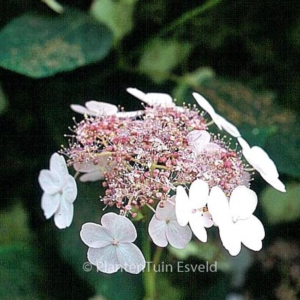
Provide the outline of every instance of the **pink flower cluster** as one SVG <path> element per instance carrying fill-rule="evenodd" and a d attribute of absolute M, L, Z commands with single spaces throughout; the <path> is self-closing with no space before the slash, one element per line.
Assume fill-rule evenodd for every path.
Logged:
<path fill-rule="evenodd" d="M 198 178 L 207 182 L 211 188 L 217 185 L 221 187 L 226 194 L 230 195 L 234 188 L 242 184 L 248 186 L 250 177 L 246 171 L 239 152 L 230 148 L 228 144 L 218 136 L 210 135 L 207 131 L 207 122 L 197 108 L 153 106 L 155 107 L 146 107 L 142 116 L 135 118 L 125 118 L 114 115 L 87 116 L 74 128 L 75 142 L 71 143 L 69 148 L 62 151 L 69 157 L 68 164 L 74 166 L 76 170 L 95 171 L 99 165 L 98 171 L 104 180 L 103 185 L 106 189 L 105 194 L 102 199 L 105 205 L 115 206 L 121 210 L 121 214 L 130 214 L 134 217 L 139 210 L 146 205 L 155 207 L 159 201 L 167 201 L 175 191 L 178 185 L 188 185 Z M 206 145 L 202 140 L 203 148 L 199 152 L 193 143 L 197 141 L 199 133 L 207 135 L 209 140 Z"/>

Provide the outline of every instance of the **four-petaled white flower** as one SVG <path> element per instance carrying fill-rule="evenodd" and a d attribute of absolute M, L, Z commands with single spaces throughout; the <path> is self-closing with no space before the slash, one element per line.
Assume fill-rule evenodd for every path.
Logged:
<path fill-rule="evenodd" d="M 175 207 L 177 220 L 180 225 L 183 226 L 187 225 L 189 222 L 191 229 L 195 235 L 200 241 L 205 242 L 207 241 L 207 234 L 205 228 L 209 228 L 213 225 L 213 221 L 211 219 L 211 215 L 205 209 L 207 202 L 209 190 L 208 184 L 204 180 L 197 179 L 191 184 L 188 196 L 185 190 L 182 186 L 178 186 L 176 192 L 176 205 Z"/>
<path fill-rule="evenodd" d="M 118 107 L 112 104 L 104 102 L 100 102 L 93 100 L 92 100 L 85 103 L 86 107 L 79 105 L 75 104 L 71 104 L 71 109 L 76 112 L 82 114 L 99 117 L 100 116 L 112 116 L 114 115 L 118 117 L 125 118 L 129 118 L 139 116 L 145 113 L 142 111 L 123 112 L 123 111 L 119 112 Z"/>
<path fill-rule="evenodd" d="M 163 93 L 147 93 L 147 94 L 135 88 L 127 88 L 126 91 L 132 95 L 145 103 L 150 106 L 155 106 L 170 107 L 174 107 L 176 106 L 171 96 L 167 94 Z"/>
<path fill-rule="evenodd" d="M 116 161 L 108 160 L 111 155 L 110 151 L 105 153 L 94 154 L 94 161 L 91 157 L 85 161 L 81 163 L 77 162 L 73 165 L 74 169 L 79 172 L 86 173 L 80 177 L 80 181 L 85 182 L 91 181 L 92 182 L 104 179 L 104 173 L 109 171 L 116 165 Z M 97 163 L 94 162 L 96 161 Z"/>
<path fill-rule="evenodd" d="M 249 145 L 243 138 L 239 137 L 238 141 L 242 148 L 242 152 L 244 156 L 251 166 L 257 170 L 264 179 L 267 182 L 276 189 L 282 192 L 286 192 L 284 184 L 279 180 L 279 175 L 276 166 L 265 151 L 261 148 L 257 146 L 251 147 Z"/>
<path fill-rule="evenodd" d="M 65 160 L 63 157 L 56 153 L 54 153 L 50 159 L 50 170 L 41 170 L 38 180 L 40 185 L 44 192 L 42 198 L 41 204 L 44 214 L 47 219 L 54 215 L 54 221 L 57 227 L 61 229 L 69 227 L 72 221 L 74 209 L 73 208 L 73 202 L 75 201 L 77 194 L 77 188 L 75 179 L 68 173 L 68 171 Z"/>
<path fill-rule="evenodd" d="M 130 273 L 136 274 L 140 272 L 144 269 L 146 264 L 144 256 L 138 247 L 133 243 L 137 237 L 136 229 L 130 220 L 124 216 L 121 216 L 114 213 L 107 213 L 101 217 L 101 221 L 102 225 L 91 223 L 87 223 L 83 225 L 80 234 L 82 240 L 89 248 L 87 254 L 88 259 L 90 263 L 96 266 L 99 271 L 106 273 L 113 273 L 117 271 L 121 268 Z"/>
<path fill-rule="evenodd" d="M 212 142 L 210 142 L 211 138 L 211 136 L 207 131 L 203 130 L 192 130 L 187 136 L 188 143 L 193 149 L 195 154 L 198 155 L 203 152 L 214 152 L 219 150 L 220 146 Z"/>
<path fill-rule="evenodd" d="M 258 218 L 253 215 L 253 213 L 257 205 L 257 197 L 254 191 L 251 190 L 244 186 L 239 186 L 234 189 L 230 197 L 229 201 L 220 187 L 215 186 L 211 190 L 208 202 L 208 208 L 216 225 L 219 227 L 219 232 L 222 243 L 232 256 L 238 255 L 241 249 L 241 242 L 248 248 L 255 251 L 259 251 L 262 247 L 262 240 L 265 236 L 264 227 Z"/>
<path fill-rule="evenodd" d="M 197 93 L 193 93 L 193 95 L 198 104 L 208 113 L 214 122 L 218 127 L 220 130 L 224 130 L 234 137 L 238 138 L 237 137 L 241 136 L 241 135 L 238 129 L 224 118 L 215 112 L 214 108 L 211 105 L 204 97 Z"/>
<path fill-rule="evenodd" d="M 188 243 L 191 239 L 192 235 L 190 228 L 187 226 L 181 226 L 177 221 L 175 211 L 175 204 L 165 200 L 164 204 L 164 208 L 160 207 L 160 202 L 157 206 L 156 211 L 149 224 L 148 231 L 150 236 L 155 244 L 160 247 L 165 247 L 169 244 L 175 248 L 181 249 L 185 248 Z M 174 196 L 169 201 L 175 201 Z"/>

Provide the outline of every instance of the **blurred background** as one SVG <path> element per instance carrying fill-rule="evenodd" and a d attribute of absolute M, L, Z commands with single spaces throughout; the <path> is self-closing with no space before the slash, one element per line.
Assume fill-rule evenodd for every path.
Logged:
<path fill-rule="evenodd" d="M 141 103 L 125 92 L 127 87 L 135 87 L 145 92 L 168 92 L 180 103 L 194 103 L 191 94 L 194 90 L 206 97 L 219 113 L 237 126 L 250 144 L 263 147 L 277 165 L 282 181 L 287 185 L 287 193 L 283 194 L 269 187 L 258 175 L 251 185 L 259 196 L 259 206 L 256 213 L 265 225 L 266 233 L 263 249 L 258 254 L 245 249 L 235 258 L 228 257 L 213 233 L 206 245 L 194 241 L 189 248 L 178 252 L 171 248 L 164 252 L 163 261 L 174 265 L 178 259 L 187 263 L 218 262 L 218 272 L 172 273 L 163 272 L 158 274 L 157 300 L 162 299 L 167 295 L 172 299 L 280 299 L 289 300 L 300 299 L 300 204 L 300 150 L 299 102 L 300 96 L 300 1 L 235 1 L 229 0 L 187 1 L 165 0 L 82 0 L 2 0 L 0 11 L 0 123 L 1 133 L 0 162 L 1 166 L 0 187 L 0 299 L 114 299 L 143 299 L 142 277 L 121 272 L 113 275 L 98 274 L 94 268 L 90 273 L 83 270 L 87 248 L 80 239 L 79 234 L 82 223 L 89 221 L 99 222 L 102 211 L 99 195 L 103 193 L 99 182 L 79 185 L 79 196 L 75 203 L 75 216 L 70 229 L 58 230 L 51 219 L 46 221 L 40 206 L 42 192 L 37 180 L 40 169 L 48 169 L 50 155 L 69 143 L 63 134 L 70 134 L 74 115 L 78 121 L 81 117 L 70 110 L 70 103 L 83 104 L 89 100 L 103 101 L 119 105 L 127 110 L 140 109 Z"/>

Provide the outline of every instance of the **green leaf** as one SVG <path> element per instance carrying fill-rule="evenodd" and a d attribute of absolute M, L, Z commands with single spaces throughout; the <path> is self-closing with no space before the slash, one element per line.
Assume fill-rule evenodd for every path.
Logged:
<path fill-rule="evenodd" d="M 91 15 L 97 20 L 106 25 L 111 29 L 114 35 L 114 42 L 117 43 L 132 30 L 133 26 L 133 13 L 135 5 L 138 0 L 121 0 L 117 1 L 111 0 L 94 0 L 91 6 L 90 11 Z"/>
<path fill-rule="evenodd" d="M 112 41 L 112 36 L 109 30 L 104 26 L 96 23 L 85 14 L 75 9 L 65 8 L 65 14 L 54 16 L 37 14 L 33 12 L 27 13 L 9 23 L 0 33 L 0 66 L 9 70 L 25 75 L 36 78 L 40 78 L 50 76 L 60 72 L 69 71 L 88 64 L 102 60 L 108 53 L 111 47 Z"/>
<path fill-rule="evenodd" d="M 13 207 L 7 210 L 1 211 L 0 216 L 0 245 L 7 244 L 21 243 L 24 244 L 30 244 L 32 239 L 31 233 L 28 224 L 28 216 L 22 205 L 18 201 Z"/>
<path fill-rule="evenodd" d="M 105 274 L 97 271 L 95 266 L 90 270 L 87 258 L 87 253 L 88 247 L 82 241 L 79 234 L 83 224 L 87 222 L 94 222 L 100 224 L 100 220 L 103 214 L 103 203 L 99 201 L 99 195 L 103 195 L 103 190 L 100 186 L 99 182 L 94 183 L 90 183 L 78 184 L 78 198 L 74 203 L 74 218 L 72 224 L 68 229 L 61 231 L 57 231 L 62 257 L 72 266 L 79 276 L 91 284 L 95 288 L 97 295 L 102 295 L 108 299 L 138 300 L 142 299 L 143 291 L 142 274 L 136 275 L 130 274 L 122 271 L 112 274 Z M 108 207 L 106 212 L 111 211 Z"/>
<path fill-rule="evenodd" d="M 191 44 L 186 42 L 182 42 L 175 40 L 166 40 L 155 38 L 144 48 L 143 54 L 139 62 L 139 66 L 138 67 L 140 71 L 148 75 L 153 81 L 157 83 L 161 83 L 168 78 L 169 72 L 173 70 L 177 66 L 189 55 L 192 48 Z"/>
<path fill-rule="evenodd" d="M 19 245 L 13 245 L 9 246 L 0 246 L 0 299 L 5 300 L 17 299 L 20 300 L 28 300 L 49 299 L 42 293 L 46 281 L 46 277 L 41 267 L 41 261 L 39 261 L 39 255 L 36 249 L 32 247 Z"/>
<path fill-rule="evenodd" d="M 294 221 L 300 218 L 300 207 L 299 203 L 300 185 L 298 184 L 287 184 L 286 187 L 287 193 L 282 193 L 270 187 L 266 188 L 262 195 L 261 203 L 267 218 L 268 222 L 272 225 L 281 223 L 290 222 Z"/>

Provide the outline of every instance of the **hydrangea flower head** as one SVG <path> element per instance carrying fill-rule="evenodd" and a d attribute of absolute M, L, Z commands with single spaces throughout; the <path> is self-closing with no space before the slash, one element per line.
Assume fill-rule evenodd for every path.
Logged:
<path fill-rule="evenodd" d="M 133 243 L 137 237 L 136 229 L 130 220 L 124 216 L 121 216 L 114 213 L 107 213 L 101 217 L 101 225 L 94 223 L 85 223 L 82 227 L 80 234 L 82 240 L 89 247 L 87 255 L 89 262 L 97 267 L 98 270 L 105 273 L 112 273 L 116 272 L 121 268 L 130 273 L 136 274 L 142 271 L 146 265 L 144 256 L 138 247 Z"/>
<path fill-rule="evenodd" d="M 41 204 L 44 214 L 47 219 L 54 215 L 54 221 L 57 227 L 61 229 L 69 227 L 72 221 L 73 217 L 73 202 L 75 201 L 77 194 L 77 188 L 75 180 L 71 175 L 69 175 L 65 160 L 61 155 L 54 153 L 50 159 L 50 170 L 42 170 L 39 175 L 39 183 L 42 188 L 44 192 L 42 198 L 42 204 Z"/>
<path fill-rule="evenodd" d="M 210 195 L 208 201 L 208 208 L 214 221 L 219 228 L 220 237 L 224 247 L 228 250 L 231 255 L 235 256 L 240 252 L 242 243 L 248 248 L 255 251 L 261 250 L 262 245 L 262 240 L 265 235 L 264 228 L 261 222 L 253 214 L 254 211 L 257 205 L 257 197 L 254 191 L 251 190 L 244 186 L 239 186 L 235 188 L 230 197 L 229 201 L 221 189 L 216 186 L 211 189 Z"/>
<path fill-rule="evenodd" d="M 169 201 L 161 202 L 157 205 L 156 212 L 150 221 L 148 231 L 150 236 L 155 244 L 160 247 L 165 247 L 169 244 L 175 248 L 182 249 L 186 246 L 191 239 L 192 234 L 190 228 L 187 226 L 182 226 L 178 223 L 175 212 L 175 203 L 173 202 L 175 197 L 173 196 Z"/>
<path fill-rule="evenodd" d="M 75 169 L 82 182 L 100 180 L 105 191 L 100 197 L 105 213 L 101 220 L 101 225 L 93 223 L 84 223 L 80 234 L 83 241 L 88 247 L 88 260 L 102 272 L 113 273 L 121 269 L 134 274 L 141 272 L 146 264 L 144 256 L 138 247 L 132 243 L 137 239 L 137 231 L 130 219 L 141 220 L 149 220 L 148 216 L 155 211 L 148 225 L 148 232 L 154 243 L 160 247 L 172 246 L 181 249 L 189 243 L 192 233 L 202 242 L 207 242 L 207 230 L 214 225 L 218 227 L 222 243 L 232 256 L 240 252 L 242 244 L 255 251 L 261 249 L 264 236 L 264 226 L 253 214 L 257 204 L 257 195 L 250 189 L 251 175 L 244 158 L 272 185 L 282 191 L 286 191 L 279 178 L 275 164 L 261 148 L 249 146 L 235 126 L 216 113 L 207 100 L 197 93 L 193 94 L 200 107 L 206 111 L 220 130 L 225 130 L 239 141 L 243 151 L 231 146 L 231 139 L 224 135 L 210 133 L 211 120 L 207 120 L 201 109 L 190 105 L 176 106 L 170 95 L 161 93 L 146 93 L 134 88 L 127 88 L 128 92 L 146 104 L 143 110 L 132 112 L 119 111 L 117 106 L 108 103 L 93 101 L 86 102 L 85 106 L 71 105 L 72 110 L 84 115 L 83 119 L 73 126 L 68 147 L 63 147 L 60 152 L 68 157 L 67 164 Z M 70 225 L 73 215 L 73 205 L 77 192 L 74 178 L 68 174 L 66 163 L 62 156 L 55 154 L 50 159 L 50 170 L 42 170 L 38 180 L 43 189 L 42 207 L 47 218 L 53 215 L 57 226 L 63 228 Z M 105 211 L 112 209 L 119 210 L 119 214 Z"/>

